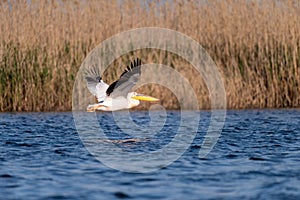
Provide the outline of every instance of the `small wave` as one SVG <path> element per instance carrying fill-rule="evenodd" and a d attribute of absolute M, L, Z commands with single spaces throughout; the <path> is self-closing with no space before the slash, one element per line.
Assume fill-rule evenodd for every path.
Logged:
<path fill-rule="evenodd" d="M 15 177 L 9 174 L 2 174 L 1 173 L 0 178 L 12 178 Z"/>
<path fill-rule="evenodd" d="M 118 198 L 122 199 L 129 198 L 131 197 L 127 194 L 122 192 L 115 192 L 114 195 L 115 196 Z"/>
<path fill-rule="evenodd" d="M 258 157 L 249 157 L 249 160 L 258 161 L 266 161 L 266 159 Z"/>

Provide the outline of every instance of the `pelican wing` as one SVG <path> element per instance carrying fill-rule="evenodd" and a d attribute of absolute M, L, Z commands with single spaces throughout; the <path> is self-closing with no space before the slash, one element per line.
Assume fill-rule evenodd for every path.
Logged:
<path fill-rule="evenodd" d="M 139 59 L 137 59 L 133 61 L 130 66 L 127 66 L 127 68 L 121 75 L 119 79 L 111 84 L 106 91 L 107 96 L 109 96 L 113 98 L 115 97 L 122 96 L 127 97 L 127 95 L 134 86 L 138 81 L 141 73 L 141 60 Z"/>
<path fill-rule="evenodd" d="M 97 97 L 98 102 L 100 102 L 104 101 L 105 97 L 107 96 L 106 93 L 107 88 L 108 90 L 109 85 L 104 82 L 98 74 L 94 71 L 90 70 L 91 71 L 87 71 L 85 77 L 87 83 L 87 87 L 92 94 Z"/>

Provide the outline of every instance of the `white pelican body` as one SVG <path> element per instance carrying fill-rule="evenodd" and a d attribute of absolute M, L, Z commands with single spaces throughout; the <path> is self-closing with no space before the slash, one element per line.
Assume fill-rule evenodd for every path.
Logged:
<path fill-rule="evenodd" d="M 138 94 L 135 92 L 129 92 L 136 83 L 141 73 L 141 60 L 138 59 L 132 63 L 131 62 L 131 67 L 127 66 L 127 70 L 124 71 L 118 80 L 109 85 L 103 82 L 103 81 L 99 75 L 94 73 L 87 73 L 86 76 L 87 86 L 89 90 L 93 95 L 97 97 L 98 103 L 89 105 L 87 108 L 87 111 L 92 112 L 96 110 L 107 111 L 115 111 L 125 109 L 129 109 L 138 106 L 141 102 L 138 100 L 151 101 L 159 101 L 156 98 L 149 96 Z"/>
<path fill-rule="evenodd" d="M 126 98 L 122 96 L 116 97 L 117 98 L 106 97 L 102 103 L 93 104 L 88 106 L 87 110 L 90 111 L 96 110 L 107 111 L 114 111 L 124 109 L 129 109 L 137 106 L 141 103 L 139 102 L 141 101 L 134 99 L 135 94 L 136 94 L 135 92 L 131 92 L 130 94 L 129 92 Z"/>

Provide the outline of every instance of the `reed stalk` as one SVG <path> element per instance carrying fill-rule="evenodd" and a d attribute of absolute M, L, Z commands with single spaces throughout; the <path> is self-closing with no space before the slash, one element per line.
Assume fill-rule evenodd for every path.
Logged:
<path fill-rule="evenodd" d="M 253 108 L 277 108 L 300 107 L 300 2 L 295 0 L 274 0 L 256 1 L 214 0 L 202 2 L 198 1 L 109 1 L 90 0 L 86 1 L 33 1 L 19 0 L 17 1 L 0 1 L 0 111 L 60 111 L 71 110 L 73 84 L 79 67 L 87 54 L 102 41 L 115 34 L 134 28 L 153 26 L 173 29 L 188 35 L 200 43 L 207 51 L 216 63 L 222 76 L 226 91 L 228 108 L 236 109 Z M 193 69 L 187 62 L 172 54 L 157 50 L 134 52 L 132 56 L 142 56 L 145 62 L 166 64 L 175 68 L 189 80 L 197 94 L 200 108 L 209 110 L 210 106 L 209 94 L 201 76 L 195 76 Z M 178 101 L 170 91 L 157 85 L 143 87 L 155 96 L 165 100 L 161 103 L 168 109 L 178 109 Z M 106 81 L 111 82 L 116 79 L 121 71 L 119 65 L 128 65 L 126 56 L 115 61 L 115 67 L 111 67 Z"/>

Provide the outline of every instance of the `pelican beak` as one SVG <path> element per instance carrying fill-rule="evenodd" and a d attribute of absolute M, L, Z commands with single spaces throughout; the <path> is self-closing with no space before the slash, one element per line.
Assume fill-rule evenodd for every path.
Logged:
<path fill-rule="evenodd" d="M 145 101 L 156 102 L 154 101 L 159 101 L 159 99 L 149 96 L 141 94 L 138 94 L 136 95 L 130 98 L 132 98 L 133 99 Z"/>

